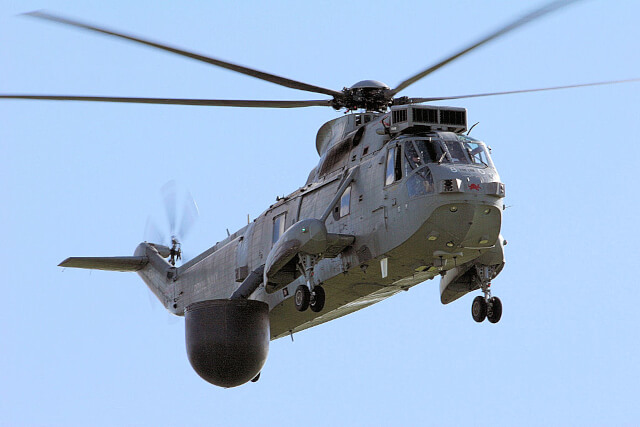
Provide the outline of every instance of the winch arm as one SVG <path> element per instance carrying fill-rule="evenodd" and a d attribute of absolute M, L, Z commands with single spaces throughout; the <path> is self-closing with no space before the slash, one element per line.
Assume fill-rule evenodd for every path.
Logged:
<path fill-rule="evenodd" d="M 351 170 L 343 181 L 338 190 L 331 201 L 321 217 L 319 221 L 325 222 L 331 213 L 335 205 L 342 196 L 342 195 L 346 189 L 351 183 L 354 179 L 356 174 L 359 169 L 358 165 Z"/>

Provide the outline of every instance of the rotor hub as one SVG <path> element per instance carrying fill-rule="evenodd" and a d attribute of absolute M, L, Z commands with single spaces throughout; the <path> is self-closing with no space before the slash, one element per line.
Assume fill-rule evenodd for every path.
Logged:
<path fill-rule="evenodd" d="M 179 241 L 176 236 L 172 236 L 171 241 L 172 239 L 172 246 L 170 249 L 170 257 L 169 262 L 173 267 L 177 263 L 175 262 L 182 259 L 181 245 Z"/>
<path fill-rule="evenodd" d="M 389 86 L 382 82 L 374 80 L 365 80 L 358 82 L 351 86 L 350 89 L 385 89 L 389 90 L 390 88 Z"/>
<path fill-rule="evenodd" d="M 393 101 L 391 90 L 386 84 L 375 80 L 364 80 L 354 84 L 348 88 L 343 88 L 341 97 L 335 97 L 331 105 L 337 110 L 344 108 L 351 110 L 365 109 L 367 111 L 373 111 L 382 112 L 386 111 Z"/>

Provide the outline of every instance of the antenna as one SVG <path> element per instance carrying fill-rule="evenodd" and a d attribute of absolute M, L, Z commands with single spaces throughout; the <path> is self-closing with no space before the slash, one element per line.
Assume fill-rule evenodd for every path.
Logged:
<path fill-rule="evenodd" d="M 468 136 L 474 127 L 480 123 L 478 122 L 477 122 L 471 126 L 471 129 L 470 127 L 466 135 Z"/>

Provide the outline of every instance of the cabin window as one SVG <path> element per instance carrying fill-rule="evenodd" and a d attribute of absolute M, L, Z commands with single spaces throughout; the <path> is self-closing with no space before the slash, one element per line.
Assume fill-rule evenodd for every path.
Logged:
<path fill-rule="evenodd" d="M 284 232 L 285 228 L 286 212 L 273 218 L 272 244 L 275 244 Z"/>
<path fill-rule="evenodd" d="M 396 146 L 389 149 L 387 156 L 386 169 L 385 181 L 385 185 L 389 185 L 396 181 L 402 179 L 402 165 L 401 146 Z"/>
<path fill-rule="evenodd" d="M 350 213 L 350 202 L 351 186 L 350 186 L 345 189 L 345 191 L 342 196 L 340 202 L 340 217 L 344 217 Z"/>
<path fill-rule="evenodd" d="M 348 186 L 345 190 L 340 199 L 339 203 L 336 204 L 333 210 L 333 217 L 336 221 L 350 213 L 351 186 Z"/>

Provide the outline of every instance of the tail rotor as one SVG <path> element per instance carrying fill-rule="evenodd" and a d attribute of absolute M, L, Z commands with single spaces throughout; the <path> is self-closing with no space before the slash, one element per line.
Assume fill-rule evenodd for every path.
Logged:
<path fill-rule="evenodd" d="M 167 258 L 170 264 L 174 266 L 183 259 L 182 242 L 192 229 L 199 215 L 199 209 L 191 193 L 185 190 L 179 190 L 175 180 L 171 180 L 162 186 L 161 193 L 168 222 L 169 230 L 169 238 L 166 237 L 166 233 L 162 232 L 149 217 L 145 230 L 145 239 L 157 248 L 160 253 Z M 177 214 L 181 211 L 181 215 Z"/>

